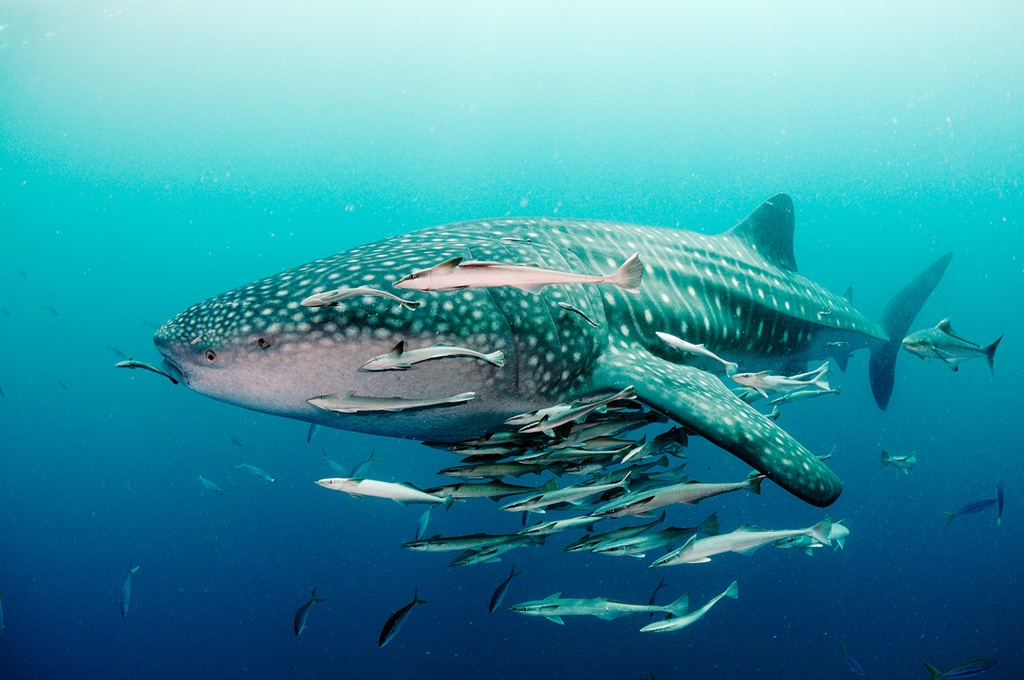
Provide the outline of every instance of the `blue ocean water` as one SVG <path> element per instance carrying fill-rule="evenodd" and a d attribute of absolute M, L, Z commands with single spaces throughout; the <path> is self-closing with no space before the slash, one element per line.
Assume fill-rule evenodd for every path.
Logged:
<path fill-rule="evenodd" d="M 79 678 L 588 677 L 851 678 L 842 646 L 875 678 L 925 678 L 924 661 L 945 669 L 983 655 L 1000 659 L 988 677 L 1016 677 L 1024 665 L 1020 451 L 1024 263 L 1020 98 L 1024 92 L 1024 13 L 1013 3 L 555 3 L 198 3 L 91 2 L 0 3 L 0 382 L 0 585 L 5 626 L 0 635 L 0 678 Z M 983 361 L 966 362 L 958 372 L 902 354 L 889 410 L 874 407 L 861 354 L 838 379 L 843 395 L 790 405 L 779 423 L 815 453 L 837 448 L 830 463 L 846 483 L 843 497 L 825 512 L 806 505 L 767 482 L 760 496 L 733 494 L 669 512 L 675 524 L 694 524 L 716 510 L 727 530 L 748 522 L 775 528 L 807 526 L 830 514 L 852 529 L 844 551 L 771 550 L 658 571 L 639 561 L 560 551 L 569 536 L 486 565 L 447 569 L 449 556 L 402 551 L 422 509 L 326 492 L 312 482 L 331 473 L 319 451 L 351 466 L 377 450 L 370 476 L 430 486 L 456 457 L 401 440 L 322 429 L 308 445 L 305 425 L 212 401 L 148 373 L 114 370 L 115 352 L 153 361 L 152 326 L 205 297 L 358 244 L 444 222 L 514 214 L 598 218 L 719 233 L 780 190 L 796 201 L 796 254 L 802 274 L 838 293 L 853 285 L 857 307 L 874 319 L 892 294 L 942 253 L 954 251 L 953 264 L 913 327 L 951 317 L 958 332 L 985 345 L 1005 332 L 992 377 Z M 573 617 L 563 626 L 486 607 L 513 560 L 525 573 L 513 581 L 505 605 L 552 594 L 643 602 L 664 574 L 663 602 L 688 591 L 699 605 L 737 579 L 741 593 L 683 631 L 658 636 L 637 632 L 650 619 Z M 520 520 L 482 501 L 433 514 L 428 534 L 515 531 Z M 710 481 L 741 479 L 748 468 L 706 442 L 692 441 L 690 477 Z M 944 512 L 993 495 L 1000 476 L 1008 494 L 1001 527 L 992 511 L 959 518 L 943 531 Z M 411 601 L 416 586 L 423 600 L 388 647 L 377 649 L 377 637 L 389 614 Z M 878 467 L 879 446 L 919 454 L 911 476 Z M 307 629 L 296 639 L 291 621 L 314 587 L 327 601 L 311 607 Z M 241 455 L 277 478 L 269 485 L 235 467 Z M 127 617 L 118 608 L 130 561 L 137 565 Z M 224 488 L 224 497 L 200 494 L 198 473 Z"/>

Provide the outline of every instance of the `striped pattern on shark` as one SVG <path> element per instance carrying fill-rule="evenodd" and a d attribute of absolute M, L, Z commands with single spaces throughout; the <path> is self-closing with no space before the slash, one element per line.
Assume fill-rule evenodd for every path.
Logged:
<path fill-rule="evenodd" d="M 832 356 L 844 365 L 849 351 L 870 347 L 872 388 L 883 409 L 891 394 L 896 353 L 915 315 L 942 275 L 951 256 L 943 257 L 893 298 L 878 324 L 866 319 L 847 300 L 798 275 L 791 245 L 794 227 L 792 199 L 781 194 L 770 199 L 734 228 L 716 237 L 673 229 L 597 221 L 542 218 L 483 220 L 434 227 L 364 245 L 255 282 L 197 304 L 169 320 L 153 338 L 168 364 L 194 391 L 247 408 L 349 430 L 433 441 L 457 441 L 499 430 L 508 417 L 562 403 L 606 396 L 634 384 L 639 400 L 730 451 L 800 498 L 820 506 L 833 502 L 841 491 L 841 481 L 792 437 L 732 394 L 710 370 L 721 370 L 720 363 L 666 345 L 655 332 L 675 334 L 733 362 L 747 361 L 758 369 Z M 636 252 L 645 270 L 638 294 L 594 283 L 556 283 L 533 295 L 510 286 L 440 292 L 405 291 L 405 297 L 423 302 L 414 312 L 388 299 L 356 297 L 339 301 L 337 306 L 303 307 L 301 301 L 315 294 L 344 287 L 390 288 L 405 275 L 454 258 L 502 262 L 593 276 L 611 271 Z M 501 351 L 507 359 L 503 368 L 479 362 L 428 362 L 411 372 L 366 373 L 357 368 L 403 340 L 416 347 L 441 342 L 485 353 Z M 372 413 L 334 413 L 312 407 L 309 398 L 348 392 L 382 398 L 440 400 L 471 391 L 473 401 L 441 408 Z M 569 303 L 597 324 L 596 328 L 558 303 Z"/>

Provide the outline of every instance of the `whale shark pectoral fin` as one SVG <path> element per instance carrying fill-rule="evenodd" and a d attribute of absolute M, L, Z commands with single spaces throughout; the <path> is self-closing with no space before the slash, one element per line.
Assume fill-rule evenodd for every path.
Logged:
<path fill-rule="evenodd" d="M 635 346 L 625 350 L 613 347 L 603 358 L 596 377 L 601 386 L 610 389 L 629 384 L 635 385 L 639 400 L 647 406 L 668 416 L 741 459 L 796 496 L 816 506 L 829 506 L 841 493 L 842 483 L 836 475 L 789 434 L 733 394 L 714 375 L 690 366 L 671 363 L 657 357 L 640 347 Z"/>

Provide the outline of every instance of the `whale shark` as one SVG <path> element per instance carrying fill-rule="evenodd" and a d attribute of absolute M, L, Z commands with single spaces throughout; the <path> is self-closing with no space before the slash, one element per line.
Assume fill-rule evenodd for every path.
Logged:
<path fill-rule="evenodd" d="M 722 364 L 663 342 L 656 333 L 669 333 L 755 371 L 832 357 L 845 369 L 848 352 L 869 349 L 872 393 L 881 409 L 889 403 L 899 343 L 948 266 L 951 254 L 944 255 L 893 297 L 878 321 L 868 320 L 850 301 L 799 275 L 793 251 L 794 211 L 791 197 L 778 193 L 732 228 L 718 235 L 605 221 L 545 218 L 484 219 L 432 227 L 362 245 L 240 287 L 194 305 L 168 320 L 153 336 L 167 369 L 200 394 L 250 409 L 346 430 L 439 442 L 454 442 L 500 430 L 509 417 L 564 403 L 601 398 L 634 386 L 638 400 L 732 453 L 799 498 L 818 506 L 830 505 L 843 490 L 840 479 L 797 440 L 733 394 L 714 372 Z M 515 265 L 571 274 L 543 287 L 489 285 L 430 291 L 395 288 L 412 273 L 468 260 L 506 271 Z M 443 344 L 506 357 L 502 366 L 458 356 L 427 361 L 405 371 L 360 372 L 367 360 L 387 353 L 400 341 L 411 350 Z M 332 305 L 304 306 L 303 299 L 341 288 L 392 291 L 419 305 L 370 294 L 343 298 Z M 643 267 L 639 285 L 609 285 L 610 273 L 635 255 Z M 332 397 L 388 406 L 335 412 L 315 405 L 330 403 Z"/>

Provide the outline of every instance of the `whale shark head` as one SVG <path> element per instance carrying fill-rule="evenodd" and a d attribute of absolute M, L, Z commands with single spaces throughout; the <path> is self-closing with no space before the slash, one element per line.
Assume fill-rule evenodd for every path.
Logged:
<path fill-rule="evenodd" d="M 464 435 L 463 421 L 475 421 L 474 434 L 485 424 L 501 423 L 502 403 L 509 402 L 505 418 L 517 412 L 509 397 L 515 397 L 516 357 L 505 318 L 486 291 L 467 290 L 438 294 L 429 305 L 415 305 L 427 299 L 425 294 L 393 288 L 391 284 L 403 274 L 447 254 L 425 244 L 419 250 L 393 243 L 383 248 L 380 243 L 364 246 L 263 279 L 199 303 L 174 316 L 155 333 L 154 342 L 166 361 L 194 392 L 262 412 L 291 417 L 340 428 L 396 436 L 434 439 Z M 360 396 L 407 399 L 441 399 L 470 391 L 490 397 L 487 413 L 476 403 L 441 409 L 442 413 L 339 414 L 318 409 L 307 402 L 314 397 L 352 392 Z M 445 343 L 487 353 L 503 350 L 510 360 L 503 369 L 481 361 L 453 360 L 423 363 L 404 371 L 365 372 L 357 370 L 370 359 L 387 353 L 400 341 L 415 349 Z M 334 306 L 303 306 L 305 298 L 338 289 L 365 287 L 384 294 L 355 295 L 338 301 Z"/>

